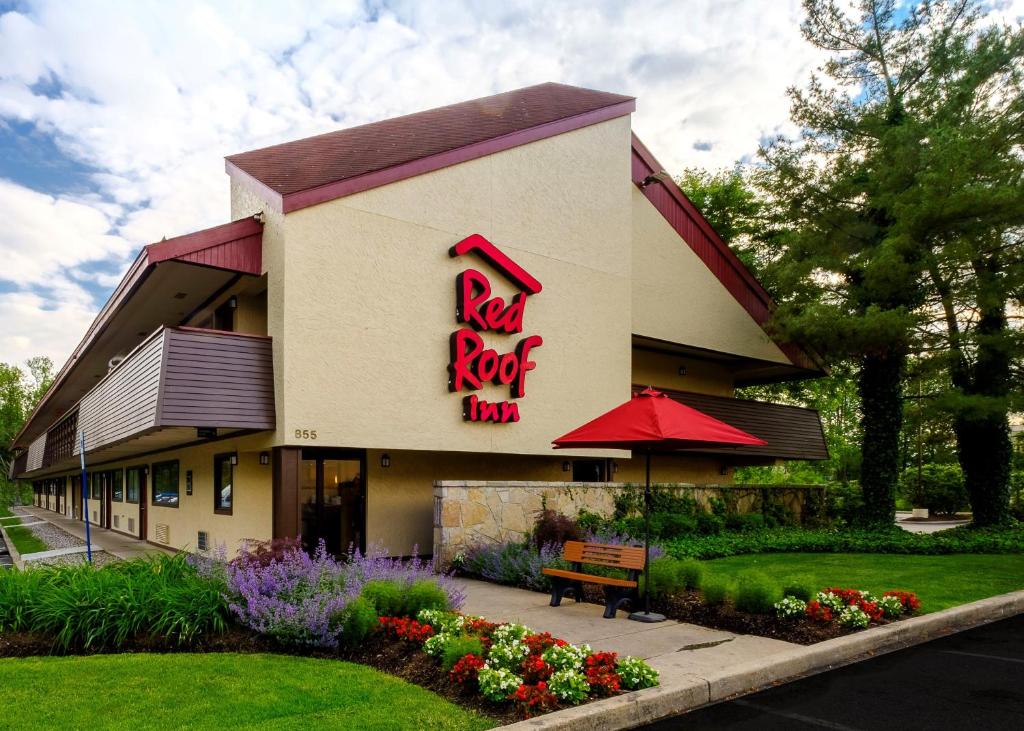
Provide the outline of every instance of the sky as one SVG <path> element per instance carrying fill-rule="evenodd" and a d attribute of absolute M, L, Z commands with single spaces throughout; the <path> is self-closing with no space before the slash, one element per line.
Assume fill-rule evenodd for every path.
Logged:
<path fill-rule="evenodd" d="M 786 87 L 803 84 L 822 59 L 799 35 L 801 13 L 798 0 L 591 0 L 422 1 L 234 2 L 64 0 L 45 2 L 0 0 L 0 311 L 0 362 L 19 363 L 34 355 L 47 355 L 61 366 L 142 245 L 228 221 L 229 191 L 224 155 L 547 81 L 566 83 L 637 96 L 633 128 L 673 174 L 692 166 L 718 169 L 753 157 L 764 138 L 791 133 Z M 1024 0 L 988 0 L 1013 17 L 1024 17 Z"/>

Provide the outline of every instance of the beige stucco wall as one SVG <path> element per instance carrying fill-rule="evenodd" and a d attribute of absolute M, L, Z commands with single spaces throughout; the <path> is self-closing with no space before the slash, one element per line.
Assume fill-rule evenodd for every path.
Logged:
<path fill-rule="evenodd" d="M 638 188 L 631 191 L 633 235 L 632 258 L 633 274 L 632 327 L 635 334 L 681 344 L 787 364 L 789 360 L 687 245 Z"/>
<path fill-rule="evenodd" d="M 632 352 L 632 380 L 633 384 L 730 397 L 734 395 L 733 375 L 730 369 L 723 364 L 681 356 L 660 353 L 634 348 Z M 680 368 L 685 368 L 685 375 L 679 375 Z"/>
<path fill-rule="evenodd" d="M 283 303 L 275 304 L 275 241 L 264 242 L 269 278 L 268 331 L 275 336 L 275 372 L 283 382 L 278 416 L 287 444 L 531 454 L 548 453 L 551 439 L 628 398 L 630 379 L 630 131 L 628 118 L 621 118 L 288 214 L 284 222 L 287 257 Z M 545 342 L 530 355 L 537 365 L 527 378 L 527 396 L 520 400 L 521 422 L 504 425 L 463 422 L 460 394 L 447 391 L 449 336 L 455 329 L 455 276 L 470 266 L 486 272 L 496 293 L 508 299 L 517 291 L 486 263 L 473 255 L 452 260 L 447 249 L 473 232 L 485 235 L 544 284 L 544 291 L 527 299 L 524 334 L 518 335 L 482 334 L 486 344 L 502 353 L 511 351 L 522 337 L 539 333 Z M 509 388 L 489 385 L 476 394 L 487 400 L 507 400 Z M 295 430 L 317 430 L 317 440 L 295 439 Z M 282 363 L 277 359 L 282 308 L 284 331 Z"/>
<path fill-rule="evenodd" d="M 732 470 L 724 459 L 710 456 L 676 454 L 652 455 L 651 462 L 651 482 L 664 483 L 716 484 L 727 484 L 732 482 Z M 631 459 L 615 458 L 616 471 L 612 476 L 615 482 L 641 484 L 645 481 L 645 457 L 636 456 Z M 727 467 L 728 474 L 721 474 L 722 467 Z"/>

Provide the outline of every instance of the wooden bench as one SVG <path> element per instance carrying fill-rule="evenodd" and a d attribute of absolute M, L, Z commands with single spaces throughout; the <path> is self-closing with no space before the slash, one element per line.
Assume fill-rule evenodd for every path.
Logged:
<path fill-rule="evenodd" d="M 603 584 L 605 595 L 605 607 L 604 618 L 614 618 L 618 608 L 624 601 L 637 598 L 638 576 L 644 569 L 644 548 L 639 547 L 566 541 L 563 548 L 563 559 L 572 564 L 572 570 L 543 568 L 542 573 L 551 577 L 552 589 L 550 606 L 559 606 L 564 595 L 570 591 L 577 602 L 583 598 L 583 583 Z M 582 564 L 587 564 L 622 569 L 628 573 L 625 579 L 608 577 L 584 573 Z"/>

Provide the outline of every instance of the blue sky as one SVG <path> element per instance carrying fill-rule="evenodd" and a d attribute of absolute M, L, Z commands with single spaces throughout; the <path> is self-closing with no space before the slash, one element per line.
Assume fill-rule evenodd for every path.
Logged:
<path fill-rule="evenodd" d="M 62 364 L 141 245 L 228 220 L 229 210 L 223 155 L 545 81 L 557 81 L 635 95 L 639 99 L 633 127 L 673 173 L 686 166 L 725 167 L 755 154 L 760 140 L 788 131 L 786 87 L 803 83 L 821 59 L 800 37 L 798 0 L 501 1 L 287 2 L 114 0 L 0 1 L 0 213 L 6 225 L 0 229 L 0 362 L 18 362 L 41 353 Z M 1024 15 L 1024 0 L 995 0 L 1009 18 Z"/>

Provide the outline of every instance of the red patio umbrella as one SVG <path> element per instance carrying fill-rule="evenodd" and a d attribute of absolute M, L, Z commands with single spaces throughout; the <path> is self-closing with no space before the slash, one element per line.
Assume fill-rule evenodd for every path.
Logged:
<path fill-rule="evenodd" d="M 644 613 L 634 612 L 629 618 L 647 622 L 664 620 L 663 616 L 649 613 L 649 518 L 651 498 L 650 485 L 651 451 L 767 445 L 765 441 L 676 401 L 659 391 L 648 388 L 634 395 L 632 399 L 553 441 L 554 448 L 585 448 L 626 449 L 644 452 L 646 477 L 644 497 L 645 529 Z"/>

